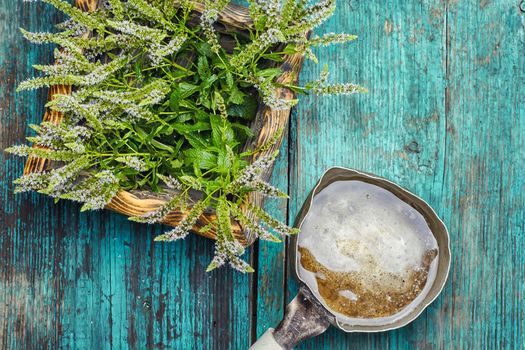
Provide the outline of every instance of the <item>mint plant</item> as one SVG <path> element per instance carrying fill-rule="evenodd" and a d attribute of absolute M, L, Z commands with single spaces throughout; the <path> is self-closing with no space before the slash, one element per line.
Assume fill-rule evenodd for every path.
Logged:
<path fill-rule="evenodd" d="M 22 176 L 15 181 L 17 193 L 32 190 L 57 198 L 83 202 L 82 210 L 103 209 L 119 191 L 140 189 L 173 194 L 166 204 L 154 211 L 131 220 L 149 223 L 160 222 L 171 211 L 178 208 L 189 211 L 179 225 L 159 236 L 155 240 L 172 241 L 185 237 L 206 208 L 213 208 L 217 215 L 216 221 L 208 223 L 202 230 L 216 230 L 215 256 L 207 269 L 211 270 L 226 263 L 243 272 L 254 271 L 241 257 L 245 249 L 232 234 L 232 218 L 256 234 L 258 238 L 279 242 L 279 236 L 292 234 L 297 231 L 274 219 L 262 209 L 246 201 L 246 194 L 256 191 L 266 196 L 286 197 L 285 193 L 260 178 L 262 172 L 270 167 L 276 154 L 248 161 L 262 149 L 245 150 L 243 146 L 252 133 L 248 126 L 255 116 L 260 102 L 276 109 L 288 108 L 296 104 L 298 100 L 285 100 L 275 97 L 275 89 L 283 86 L 275 81 L 282 71 L 278 66 L 286 55 L 300 53 L 317 62 L 311 47 L 355 40 L 354 35 L 332 34 L 308 39 L 306 34 L 329 18 L 335 9 L 335 0 L 324 0 L 311 6 L 305 0 L 249 0 L 249 11 L 253 26 L 245 31 L 218 33 L 216 27 L 219 15 L 229 1 L 205 1 L 203 13 L 197 14 L 190 0 L 109 0 L 92 13 L 83 12 L 63 0 L 43 0 L 66 14 L 70 19 L 58 25 L 56 33 L 35 33 L 22 30 L 22 34 L 33 43 L 58 45 L 54 52 L 55 65 L 38 64 L 34 66 L 42 75 L 20 83 L 18 91 L 61 85 L 71 85 L 73 89 L 70 95 L 58 95 L 45 106 L 64 114 L 59 125 L 47 122 L 31 126 L 37 133 L 26 140 L 42 147 L 14 146 L 6 150 L 19 156 L 36 156 L 54 161 L 54 169 Z M 284 85 L 297 93 L 334 94 L 352 94 L 365 90 L 354 84 L 328 84 L 326 68 L 318 79 L 300 86 Z M 203 194 L 199 200 L 191 199 L 190 190 L 199 190 Z"/>

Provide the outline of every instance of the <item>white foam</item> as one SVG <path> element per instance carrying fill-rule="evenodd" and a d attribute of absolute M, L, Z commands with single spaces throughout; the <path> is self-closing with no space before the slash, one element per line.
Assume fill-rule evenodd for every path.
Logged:
<path fill-rule="evenodd" d="M 339 291 L 339 295 L 340 295 L 350 300 L 352 300 L 354 301 L 358 299 L 358 296 L 356 294 L 349 290 L 341 290 L 343 291 Z"/>

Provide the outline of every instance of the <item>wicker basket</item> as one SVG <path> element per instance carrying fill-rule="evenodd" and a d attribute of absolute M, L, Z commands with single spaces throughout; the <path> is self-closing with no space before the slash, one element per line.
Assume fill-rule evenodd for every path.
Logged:
<path fill-rule="evenodd" d="M 165 203 L 169 194 L 161 194 L 145 191 L 120 191 L 105 208 L 107 208 L 128 216 L 139 216 L 156 209 Z M 276 110 L 272 109 L 267 106 L 260 104 L 255 118 L 251 126 L 255 136 L 246 142 L 245 147 L 254 148 L 267 142 L 280 130 L 286 130 L 290 114 L 290 109 Z M 239 5 L 229 4 L 219 16 L 217 31 L 222 32 L 248 30 L 252 24 L 247 8 Z M 303 62 L 303 56 L 299 54 L 286 56 L 281 65 L 283 73 L 277 80 L 281 83 L 292 83 L 296 81 Z M 54 166 L 51 161 L 37 157 L 29 157 L 25 165 L 24 174 L 46 171 Z M 211 221 L 215 220 L 215 213 L 211 209 L 204 212 L 191 231 L 215 240 L 217 234 L 212 230 L 203 233 L 198 230 Z M 234 221 L 233 225 L 234 235 L 245 245 L 251 244 L 255 238 L 253 234 Z M 162 223 L 168 225 L 175 226 L 185 217 L 186 213 L 176 210 L 168 215 Z M 92 11 L 96 9 L 99 3 L 97 0 L 76 0 L 75 5 L 84 11 Z M 52 86 L 49 90 L 48 100 L 52 100 L 58 94 L 68 94 L 72 91 L 70 86 Z M 43 120 L 54 123 L 60 123 L 62 119 L 61 113 L 46 108 Z M 294 99 L 294 93 L 287 88 L 277 88 L 276 97 L 284 99 Z M 280 148 L 282 138 L 270 148 L 254 156 L 253 161 L 262 156 L 270 154 Z M 250 193 L 247 200 L 256 205 L 262 205 L 263 197 L 256 193 Z M 203 8 L 203 4 L 196 2 L 195 6 L 196 18 Z M 266 180 L 270 177 L 272 169 L 270 168 L 262 175 Z M 194 192 L 192 196 L 198 197 L 200 193 Z"/>

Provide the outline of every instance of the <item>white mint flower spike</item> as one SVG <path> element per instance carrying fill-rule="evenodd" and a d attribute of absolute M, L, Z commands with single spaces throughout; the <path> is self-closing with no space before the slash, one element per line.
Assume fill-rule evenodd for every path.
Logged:
<path fill-rule="evenodd" d="M 150 48 L 150 57 L 154 65 L 159 65 L 165 57 L 171 55 L 175 52 L 179 50 L 187 39 L 187 36 L 183 35 L 179 35 L 171 40 L 168 44 L 164 45 L 154 42 Z"/>
<path fill-rule="evenodd" d="M 156 175 L 165 183 L 168 188 L 177 190 L 181 190 L 183 187 L 183 186 L 179 180 L 170 175 L 166 176 L 160 174 Z"/>
<path fill-rule="evenodd" d="M 229 0 L 215 0 L 217 1 L 206 0 L 204 10 L 201 15 L 201 25 L 205 36 L 213 51 L 218 54 L 221 48 L 219 42 L 216 32 L 214 28 L 214 23 L 218 20 L 219 14 L 229 2 Z"/>
<path fill-rule="evenodd" d="M 262 50 L 272 45 L 285 40 L 286 39 L 282 31 L 276 28 L 270 28 L 259 36 L 256 40 L 249 44 L 239 53 L 231 58 L 231 65 L 238 69 L 242 68 L 245 64 L 251 60 Z"/>
<path fill-rule="evenodd" d="M 48 175 L 44 173 L 29 173 L 31 174 L 24 175 L 14 181 L 15 186 L 15 193 L 19 193 L 31 191 L 37 191 L 46 188 L 48 184 Z"/>
<path fill-rule="evenodd" d="M 204 211 L 206 204 L 204 201 L 198 201 L 192 208 L 183 220 L 179 224 L 178 226 L 171 230 L 163 234 L 156 237 L 154 241 L 172 241 L 180 239 L 186 237 Z"/>
<path fill-rule="evenodd" d="M 281 16 L 280 17 L 281 9 L 281 0 L 256 0 L 256 3 L 261 11 L 266 15 L 269 21 L 268 26 L 273 26 L 279 23 Z"/>
<path fill-rule="evenodd" d="M 342 84 L 336 84 L 332 85 L 320 86 L 314 89 L 315 94 L 334 94 L 349 95 L 351 94 L 367 92 L 367 89 L 363 88 L 358 85 L 350 83 L 346 83 Z"/>
<path fill-rule="evenodd" d="M 139 39 L 150 42 L 156 42 L 160 43 L 167 35 L 165 31 L 144 26 L 134 23 L 130 21 L 116 21 L 108 20 L 108 22 L 112 27 L 121 32 L 127 34 L 134 36 Z"/>
<path fill-rule="evenodd" d="M 148 170 L 147 164 L 143 160 L 136 156 L 132 156 L 128 155 L 128 156 L 119 157 L 114 159 L 125 164 L 131 168 L 139 172 L 145 171 Z"/>
<path fill-rule="evenodd" d="M 328 33 L 320 37 L 317 36 L 309 40 L 308 39 L 308 44 L 314 46 L 328 46 L 335 43 L 344 43 L 356 40 L 358 36 L 342 33 Z"/>

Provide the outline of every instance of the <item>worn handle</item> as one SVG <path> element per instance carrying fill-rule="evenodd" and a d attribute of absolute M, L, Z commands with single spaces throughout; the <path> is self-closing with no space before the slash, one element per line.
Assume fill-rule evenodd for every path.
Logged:
<path fill-rule="evenodd" d="M 316 336 L 324 332 L 330 326 L 331 322 L 330 315 L 320 304 L 315 302 L 313 297 L 308 289 L 303 286 L 300 289 L 296 297 L 287 305 L 284 317 L 276 329 L 269 328 L 249 350 L 259 350 L 263 349 L 274 350 L 286 350 L 291 349 L 304 340 L 310 337 Z"/>
<path fill-rule="evenodd" d="M 274 337 L 274 330 L 273 328 L 269 328 L 249 349 L 250 350 L 287 350 L 278 344 Z"/>

